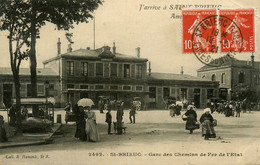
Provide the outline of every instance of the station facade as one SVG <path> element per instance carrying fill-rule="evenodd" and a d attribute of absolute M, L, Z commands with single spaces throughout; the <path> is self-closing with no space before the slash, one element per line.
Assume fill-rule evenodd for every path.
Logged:
<path fill-rule="evenodd" d="M 142 101 L 143 109 L 147 109 L 156 108 L 160 109 L 165 107 L 164 103 L 167 98 L 172 96 L 179 100 L 185 100 L 190 102 L 194 102 L 197 107 L 205 107 L 209 98 L 218 96 L 218 82 L 204 79 L 197 77 L 184 74 L 152 73 L 150 64 L 146 58 L 141 58 L 140 53 L 140 48 L 136 48 L 136 56 L 122 54 L 116 52 L 115 43 L 112 49 L 108 46 L 104 46 L 98 49 L 92 50 L 89 48 L 72 51 L 71 45 L 69 46 L 67 52 L 62 54 L 60 52 L 60 42 L 58 42 L 58 52 L 56 56 L 43 62 L 44 68 L 38 70 L 38 95 L 46 95 L 46 87 L 44 87 L 46 81 L 51 85 L 48 85 L 48 96 L 54 96 L 55 98 L 57 107 L 63 107 L 68 102 L 75 104 L 79 99 L 88 97 L 92 99 L 97 106 L 100 96 L 109 96 L 114 99 L 119 99 L 124 101 L 127 108 L 134 97 L 140 97 Z M 12 84 L 12 95 L 8 97 L 14 97 L 14 86 L 12 83 L 12 75 L 10 71 L 8 75 L 1 75 L 0 84 L 0 92 L 5 94 L 6 88 L 6 84 Z M 24 84 L 21 88 L 23 94 L 22 97 L 30 97 L 29 92 L 29 86 L 30 78 L 29 69 L 28 68 L 25 76 L 21 76 L 21 83 Z M 3 103 L 6 96 L 2 94 L 0 100 Z M 4 79 L 9 77 L 8 81 Z M 45 73 L 44 75 L 40 73 Z"/>

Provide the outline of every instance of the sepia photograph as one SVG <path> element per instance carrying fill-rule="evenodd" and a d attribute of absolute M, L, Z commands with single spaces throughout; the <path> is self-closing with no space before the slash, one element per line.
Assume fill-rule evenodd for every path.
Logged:
<path fill-rule="evenodd" d="M 187 165 L 260 165 L 260 56 L 259 51 L 260 1 L 254 0 L 159 0 L 0 0 L 0 165 L 27 165 L 34 164 L 67 165 L 82 164 L 93 165 L 97 164 L 116 165 L 166 165 L 170 164 Z"/>

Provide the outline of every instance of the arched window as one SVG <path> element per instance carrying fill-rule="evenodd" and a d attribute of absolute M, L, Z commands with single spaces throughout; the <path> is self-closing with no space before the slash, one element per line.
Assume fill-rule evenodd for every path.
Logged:
<path fill-rule="evenodd" d="M 221 75 L 221 83 L 224 84 L 225 84 L 226 80 L 226 75 L 227 74 L 223 73 Z"/>
<path fill-rule="evenodd" d="M 214 73 L 212 76 L 212 81 L 216 81 L 216 75 Z"/>
<path fill-rule="evenodd" d="M 244 83 L 245 81 L 245 74 L 242 72 L 240 72 L 239 75 L 239 83 Z"/>

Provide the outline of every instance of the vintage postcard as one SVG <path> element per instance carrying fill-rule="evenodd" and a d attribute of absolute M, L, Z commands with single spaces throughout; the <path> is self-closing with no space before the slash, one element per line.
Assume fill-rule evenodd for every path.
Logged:
<path fill-rule="evenodd" d="M 25 0 L 21 1 L 3 0 L 0 4 L 0 159 L 0 165 L 39 164 L 70 165 L 74 164 L 141 165 L 173 164 L 194 165 L 218 164 L 229 165 L 260 165 L 260 66 L 259 45 L 260 1 L 254 0 L 159 0 L 47 0 Z"/>

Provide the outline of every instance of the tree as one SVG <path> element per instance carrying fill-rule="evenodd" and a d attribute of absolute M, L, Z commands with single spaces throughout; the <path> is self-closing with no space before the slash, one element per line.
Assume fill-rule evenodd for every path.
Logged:
<path fill-rule="evenodd" d="M 0 30 L 3 31 L 8 31 L 9 52 L 10 58 L 10 62 L 11 68 L 13 75 L 15 87 L 16 101 L 16 125 L 18 129 L 17 132 L 22 132 L 21 127 L 21 110 L 20 89 L 20 81 L 19 72 L 21 61 L 27 59 L 29 55 L 29 45 L 30 45 L 28 29 L 28 24 L 24 24 L 26 23 L 19 21 L 21 20 L 20 16 L 21 12 L 22 12 L 21 7 L 19 4 L 15 5 L 11 5 L 11 2 L 5 2 L 5 3 L 1 5 L 0 16 Z M 8 6 L 12 6 L 13 7 L 8 7 Z"/>
<path fill-rule="evenodd" d="M 64 30 L 68 31 L 74 27 L 73 25 L 74 23 L 78 24 L 83 22 L 87 23 L 89 18 L 93 18 L 92 14 L 98 7 L 98 6 L 102 4 L 101 0 L 1 0 L 0 8 L 4 7 L 8 9 L 19 7 L 19 13 L 15 12 L 12 14 L 20 14 L 15 16 L 17 17 L 17 21 L 21 22 L 21 24 L 17 24 L 21 27 L 26 25 L 27 29 L 26 28 L 26 33 L 28 33 L 30 37 L 30 55 L 29 57 L 30 61 L 31 83 L 31 89 L 32 97 L 37 97 L 37 74 L 36 70 L 37 66 L 36 53 L 36 39 L 39 38 L 40 33 L 39 32 L 40 28 L 48 22 L 52 23 L 56 25 L 58 30 Z M 0 16 L 1 17 L 6 17 L 5 13 L 9 11 L 5 10 Z M 13 18 L 8 18 L 10 22 Z"/>

